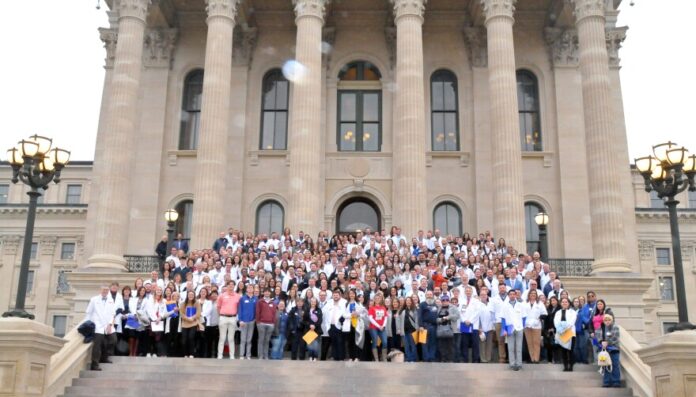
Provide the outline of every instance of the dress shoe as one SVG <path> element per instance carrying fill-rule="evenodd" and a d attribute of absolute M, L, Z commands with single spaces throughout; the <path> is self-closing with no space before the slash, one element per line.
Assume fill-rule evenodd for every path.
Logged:
<path fill-rule="evenodd" d="M 113 362 L 112 360 L 108 359 L 104 360 L 101 360 L 100 363 L 105 363 L 112 364 Z"/>
<path fill-rule="evenodd" d="M 102 369 L 98 366 L 100 365 L 92 364 L 90 368 L 93 371 L 102 371 Z"/>

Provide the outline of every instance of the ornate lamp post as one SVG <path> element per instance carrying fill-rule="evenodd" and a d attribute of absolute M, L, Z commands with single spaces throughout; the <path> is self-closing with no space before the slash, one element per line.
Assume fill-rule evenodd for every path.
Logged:
<path fill-rule="evenodd" d="M 646 192 L 656 191 L 659 198 L 664 199 L 669 212 L 670 225 L 674 266 L 679 323 L 675 326 L 674 330 L 696 329 L 694 325 L 689 323 L 680 243 L 680 238 L 677 214 L 677 206 L 680 202 L 674 197 L 685 190 L 696 191 L 696 184 L 694 178 L 696 174 L 696 155 L 690 155 L 685 147 L 679 147 L 674 141 L 653 146 L 653 156 L 648 156 L 635 159 L 635 166 L 644 178 Z"/>
<path fill-rule="evenodd" d="M 547 227 L 549 220 L 548 214 L 544 212 L 539 212 L 534 219 L 539 228 L 540 248 L 541 261 L 545 263 L 548 261 L 548 250 L 547 231 Z"/>
<path fill-rule="evenodd" d="M 8 150 L 8 160 L 13 170 L 12 182 L 16 184 L 20 180 L 31 189 L 27 192 L 29 199 L 28 212 L 20 270 L 16 301 L 14 310 L 3 313 L 3 317 L 18 317 L 34 319 L 34 315 L 25 311 L 26 287 L 28 276 L 31 249 L 38 197 L 42 195 L 41 190 L 47 190 L 51 182 L 59 183 L 61 170 L 67 165 L 71 152 L 58 148 L 51 149 L 52 139 L 37 135 L 33 135 L 27 139 L 20 141 L 17 147 Z"/>
<path fill-rule="evenodd" d="M 167 245 L 167 256 L 171 251 L 173 244 L 175 228 L 175 224 L 178 219 L 179 213 L 174 209 L 169 209 L 165 211 L 165 219 L 167 223 L 167 234 L 168 238 Z"/>

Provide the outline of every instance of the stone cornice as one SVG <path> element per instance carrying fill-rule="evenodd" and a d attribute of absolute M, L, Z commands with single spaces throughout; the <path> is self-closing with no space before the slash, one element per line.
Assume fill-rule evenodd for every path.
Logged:
<path fill-rule="evenodd" d="M 50 205 L 41 206 L 37 207 L 37 214 L 86 214 L 88 209 L 86 204 L 84 205 L 58 206 L 54 206 Z M 0 214 L 23 214 L 27 213 L 28 209 L 26 205 L 22 205 L 20 206 L 0 206 Z"/>
<path fill-rule="evenodd" d="M 253 27 L 249 27 L 237 26 L 233 33 L 233 64 L 238 65 L 246 66 L 250 65 L 253 57 L 253 53 L 257 42 L 257 28 Z"/>
<path fill-rule="evenodd" d="M 470 65 L 473 67 L 487 67 L 488 60 L 487 47 L 487 30 L 483 27 L 466 27 L 463 31 L 464 39 L 466 43 L 469 56 Z"/>
<path fill-rule="evenodd" d="M 579 63 L 579 46 L 577 29 L 569 29 L 551 28 L 547 27 L 544 32 L 544 35 L 551 62 L 554 67 L 576 67 Z"/>
<path fill-rule="evenodd" d="M 118 34 L 117 29 L 111 28 L 99 28 L 100 38 L 103 41 L 106 52 L 105 63 L 105 68 L 109 69 L 113 68 L 114 61 Z"/>
<path fill-rule="evenodd" d="M 145 23 L 147 15 L 148 8 L 152 0 L 117 0 L 116 8 L 119 13 L 119 19 L 126 18 L 134 18 L 139 20 Z"/>
<path fill-rule="evenodd" d="M 324 19 L 327 4 L 329 3 L 329 0 L 293 0 L 294 9 L 295 13 L 297 19 L 304 17 L 314 17 L 319 19 L 323 21 Z"/>
<path fill-rule="evenodd" d="M 221 17 L 230 19 L 234 24 L 237 12 L 237 7 L 240 1 L 241 0 L 206 0 L 206 11 L 209 19 L 216 17 Z"/>
<path fill-rule="evenodd" d="M 625 38 L 628 27 L 619 27 L 617 28 L 612 28 L 606 29 L 606 42 L 608 57 L 609 65 L 612 67 L 616 67 L 620 66 L 620 62 L 619 51 Z"/>
<path fill-rule="evenodd" d="M 574 6 L 573 13 L 575 15 L 577 22 L 579 22 L 586 18 L 591 17 L 599 17 L 604 18 L 605 4 L 605 0 L 571 0 Z"/>
<path fill-rule="evenodd" d="M 491 19 L 498 17 L 506 17 L 512 19 L 514 18 L 515 6 L 516 0 L 480 0 L 483 7 L 483 12 L 487 23 Z"/>
<path fill-rule="evenodd" d="M 422 19 L 425 11 L 425 5 L 427 2 L 427 0 L 390 0 L 393 4 L 393 8 L 395 20 L 397 20 L 403 16 L 410 15 L 416 16 Z"/>
<path fill-rule="evenodd" d="M 171 68 L 172 54 L 175 47 L 178 36 L 178 29 L 149 29 L 146 33 L 144 43 L 143 60 L 145 67 L 156 68 Z"/>

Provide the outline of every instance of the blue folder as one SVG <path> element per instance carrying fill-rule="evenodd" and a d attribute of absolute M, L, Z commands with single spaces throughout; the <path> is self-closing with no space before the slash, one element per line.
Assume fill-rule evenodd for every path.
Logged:
<path fill-rule="evenodd" d="M 194 317 L 196 314 L 196 308 L 190 306 L 186 308 L 186 313 L 187 317 Z"/>
<path fill-rule="evenodd" d="M 460 332 L 469 334 L 473 332 L 473 325 L 471 324 L 467 326 L 465 323 L 460 323 Z"/>
<path fill-rule="evenodd" d="M 166 304 L 166 308 L 167 312 L 172 312 L 172 310 L 178 305 L 174 302 Z M 178 312 L 173 312 L 171 316 L 173 318 L 179 317 L 178 316 Z"/>
<path fill-rule="evenodd" d="M 126 324 L 128 327 L 136 329 L 140 327 L 140 324 L 136 318 L 132 317 L 127 319 Z"/>

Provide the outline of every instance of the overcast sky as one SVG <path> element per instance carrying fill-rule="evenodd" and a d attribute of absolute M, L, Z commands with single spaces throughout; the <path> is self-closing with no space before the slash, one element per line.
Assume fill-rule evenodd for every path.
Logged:
<path fill-rule="evenodd" d="M 73 160 L 88 160 L 93 158 L 104 72 L 103 61 L 105 53 L 97 31 L 98 26 L 108 26 L 104 3 L 99 11 L 95 10 L 96 0 L 0 1 L 0 51 L 4 55 L 0 67 L 2 86 L 0 98 L 0 159 L 6 159 L 6 150 L 23 137 L 36 133 L 54 137 L 55 144 L 73 151 Z M 619 24 L 629 26 L 628 37 L 620 54 L 623 67 L 621 72 L 625 112 L 631 158 L 648 153 L 652 144 L 671 139 L 696 152 L 696 129 L 693 116 L 696 112 L 696 52 L 692 43 L 696 33 L 693 17 L 696 13 L 696 0 L 635 0 L 636 6 L 629 6 L 630 0 L 623 0 Z"/>

